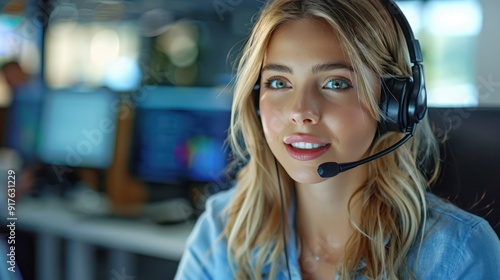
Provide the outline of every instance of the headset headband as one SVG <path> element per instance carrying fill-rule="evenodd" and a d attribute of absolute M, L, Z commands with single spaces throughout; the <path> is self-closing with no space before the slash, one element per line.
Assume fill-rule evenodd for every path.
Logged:
<path fill-rule="evenodd" d="M 423 58 L 422 53 L 419 42 L 415 39 L 414 34 L 409 23 L 403 13 L 399 7 L 394 1 L 390 0 L 384 0 L 383 3 L 386 9 L 389 13 L 397 22 L 403 32 L 408 49 L 410 57 L 411 62 L 414 64 L 423 62 Z"/>

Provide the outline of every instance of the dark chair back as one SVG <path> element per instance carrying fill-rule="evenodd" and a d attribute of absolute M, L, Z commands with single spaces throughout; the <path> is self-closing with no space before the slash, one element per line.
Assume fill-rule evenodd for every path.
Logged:
<path fill-rule="evenodd" d="M 478 108 L 429 108 L 429 118 L 439 139 L 444 141 L 441 146 L 442 170 L 440 178 L 430 190 L 440 196 L 449 200 L 458 206 L 470 212 L 485 218 L 500 237 L 500 108 Z"/>

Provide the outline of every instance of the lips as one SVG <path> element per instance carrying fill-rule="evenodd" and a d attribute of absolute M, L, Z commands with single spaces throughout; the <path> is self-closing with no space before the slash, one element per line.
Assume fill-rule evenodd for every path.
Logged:
<path fill-rule="evenodd" d="M 289 155 L 293 158 L 298 160 L 303 161 L 313 160 L 322 156 L 330 148 L 330 144 L 323 142 L 315 137 L 308 135 L 293 135 L 285 139 L 284 143 L 287 151 Z"/>

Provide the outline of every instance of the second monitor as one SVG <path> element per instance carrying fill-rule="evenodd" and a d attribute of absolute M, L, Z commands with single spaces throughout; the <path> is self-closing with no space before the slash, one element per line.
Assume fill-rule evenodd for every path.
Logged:
<path fill-rule="evenodd" d="M 136 103 L 133 140 L 132 144 L 130 168 L 133 175 L 144 182 L 166 184 L 178 184 L 185 181 L 212 182 L 219 180 L 224 174 L 227 162 L 227 152 L 224 144 L 229 126 L 232 96 L 220 88 L 196 87 L 177 87 L 158 86 L 147 89 L 143 89 Z"/>

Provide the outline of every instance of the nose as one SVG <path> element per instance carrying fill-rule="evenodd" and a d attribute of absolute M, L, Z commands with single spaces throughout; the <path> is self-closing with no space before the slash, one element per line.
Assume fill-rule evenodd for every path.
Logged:
<path fill-rule="evenodd" d="M 315 93 L 302 91 L 303 92 L 296 92 L 293 97 L 291 101 L 290 110 L 290 116 L 289 118 L 292 123 L 299 125 L 311 125 L 315 124 L 320 120 L 319 105 L 319 101 L 315 97 Z"/>

